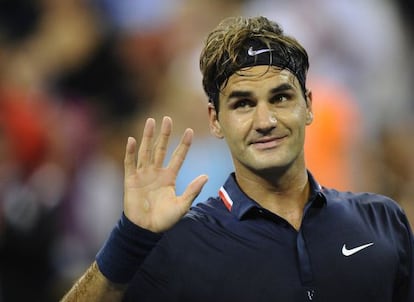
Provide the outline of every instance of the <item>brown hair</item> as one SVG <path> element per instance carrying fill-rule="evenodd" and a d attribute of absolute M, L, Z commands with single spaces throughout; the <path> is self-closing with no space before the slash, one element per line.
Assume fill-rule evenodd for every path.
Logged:
<path fill-rule="evenodd" d="M 203 78 L 203 87 L 209 99 L 218 111 L 218 106 L 219 94 L 224 85 L 225 86 L 229 77 L 234 73 L 245 67 L 259 65 L 265 65 L 274 66 L 291 71 L 297 78 L 305 95 L 306 87 L 306 76 L 309 66 L 307 51 L 293 38 L 284 34 L 282 28 L 275 22 L 271 21 L 264 17 L 260 16 L 251 18 L 239 17 L 230 17 L 225 19 L 208 35 L 200 57 L 200 68 Z M 267 48 L 265 61 L 261 54 L 253 55 L 248 50 L 253 47 L 256 49 L 262 48 Z"/>

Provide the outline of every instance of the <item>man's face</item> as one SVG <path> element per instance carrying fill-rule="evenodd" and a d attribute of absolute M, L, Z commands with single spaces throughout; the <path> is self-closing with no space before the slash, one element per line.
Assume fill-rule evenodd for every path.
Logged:
<path fill-rule="evenodd" d="M 260 174 L 272 172 L 276 169 L 285 169 L 295 165 L 299 168 L 304 168 L 304 158 L 303 149 L 305 133 L 305 127 L 312 122 L 311 101 L 311 96 L 309 92 L 305 100 L 297 78 L 289 71 L 266 66 L 255 66 L 233 74 L 229 79 L 220 96 L 218 117 L 213 107 L 209 107 L 210 125 L 212 133 L 219 137 L 225 138 L 233 158 L 235 168 L 238 173 L 249 173 Z"/>

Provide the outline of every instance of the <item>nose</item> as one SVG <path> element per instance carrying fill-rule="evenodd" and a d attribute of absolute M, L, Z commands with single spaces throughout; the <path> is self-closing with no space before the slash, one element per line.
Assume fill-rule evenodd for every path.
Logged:
<path fill-rule="evenodd" d="M 256 131 L 263 133 L 263 132 L 267 132 L 275 128 L 277 124 L 277 120 L 275 112 L 274 112 L 266 105 L 259 105 L 259 103 L 256 107 L 256 110 L 254 118 L 254 127 Z"/>

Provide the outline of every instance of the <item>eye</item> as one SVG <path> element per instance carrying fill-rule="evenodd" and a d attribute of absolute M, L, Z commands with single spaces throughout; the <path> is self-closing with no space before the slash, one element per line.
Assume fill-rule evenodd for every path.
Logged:
<path fill-rule="evenodd" d="M 270 102 L 274 104 L 277 103 L 282 103 L 287 101 L 291 99 L 291 96 L 288 94 L 276 94 L 278 95 L 274 95 L 270 100 Z"/>
<path fill-rule="evenodd" d="M 252 101 L 249 99 L 240 99 L 236 101 L 235 101 L 232 106 L 233 109 L 245 109 L 253 107 L 254 105 L 253 101 Z"/>

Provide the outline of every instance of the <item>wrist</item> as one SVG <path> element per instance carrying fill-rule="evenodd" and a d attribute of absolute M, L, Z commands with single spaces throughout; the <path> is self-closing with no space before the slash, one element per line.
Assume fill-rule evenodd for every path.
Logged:
<path fill-rule="evenodd" d="M 101 272 L 106 278 L 112 282 L 122 284 L 130 281 L 148 254 L 159 240 L 162 235 L 154 233 L 139 227 L 132 222 L 122 212 L 122 216 L 112 231 L 109 237 L 99 252 L 96 257 L 96 261 Z"/>

